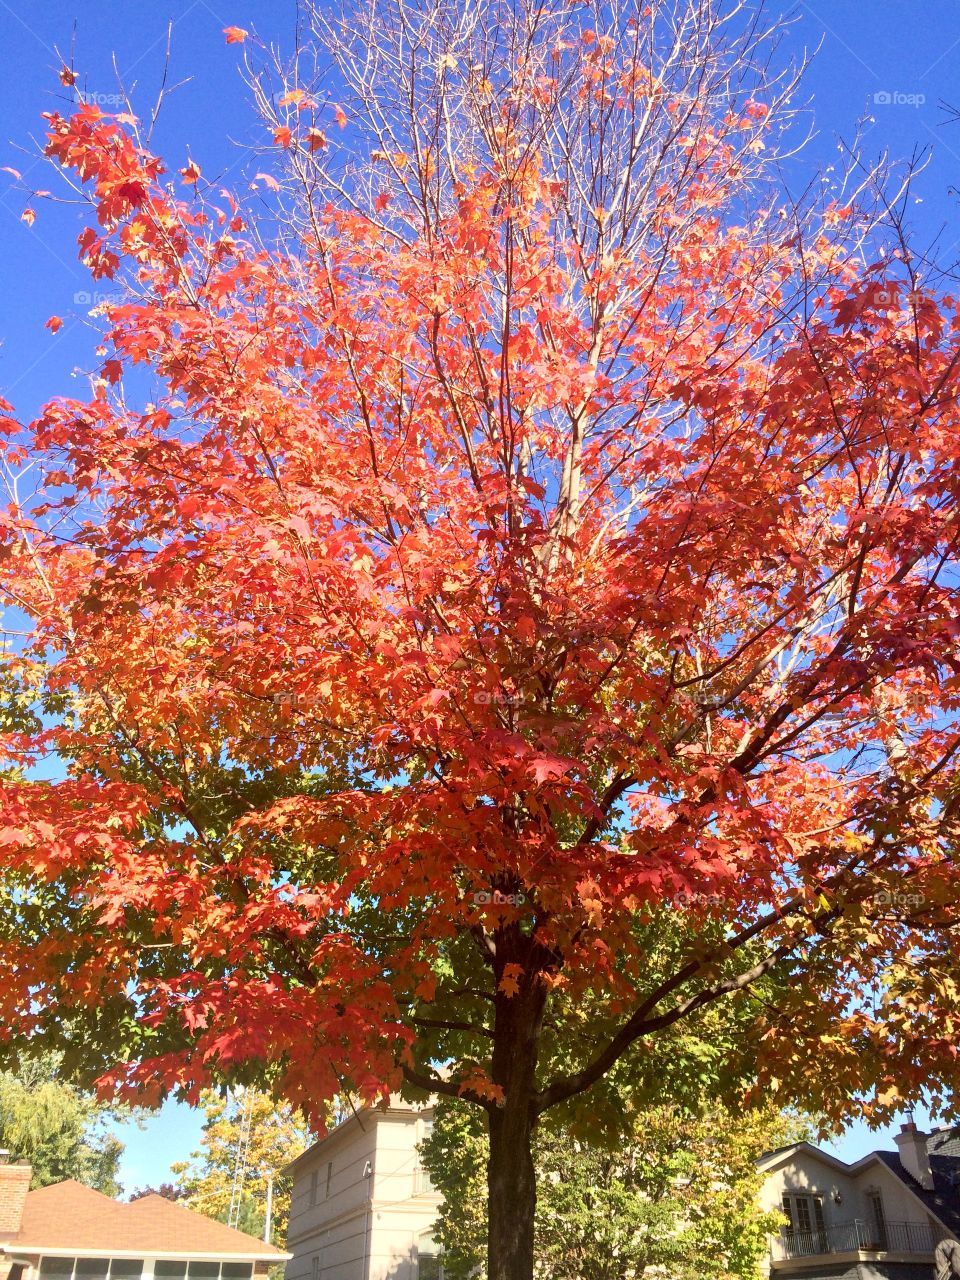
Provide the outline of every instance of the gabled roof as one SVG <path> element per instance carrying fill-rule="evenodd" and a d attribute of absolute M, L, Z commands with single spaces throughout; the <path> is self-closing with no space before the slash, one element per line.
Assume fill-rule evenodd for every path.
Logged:
<path fill-rule="evenodd" d="M 29 1192 L 26 1196 L 20 1230 L 14 1237 L 0 1242 L 18 1253 L 74 1253 L 88 1256 L 149 1255 L 177 1258 L 215 1257 L 237 1261 L 281 1260 L 290 1256 L 273 1246 L 152 1193 L 130 1203 L 121 1203 L 70 1179 Z"/>

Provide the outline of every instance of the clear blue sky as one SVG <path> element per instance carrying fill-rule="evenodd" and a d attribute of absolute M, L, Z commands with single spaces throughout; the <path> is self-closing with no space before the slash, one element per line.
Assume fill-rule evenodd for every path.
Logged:
<path fill-rule="evenodd" d="M 225 45 L 221 32 L 228 24 L 253 28 L 290 50 L 295 16 L 293 0 L 0 0 L 0 165 L 18 168 L 35 187 L 53 186 L 32 140 L 42 133 L 41 112 L 67 100 L 55 74 L 72 47 L 75 65 L 88 92 L 96 92 L 108 112 L 118 88 L 113 61 L 140 112 L 153 102 L 162 71 L 168 23 L 173 23 L 170 82 L 188 81 L 168 97 L 153 143 L 178 168 L 192 155 L 208 179 L 219 173 L 226 184 L 244 182 L 245 144 L 257 136 L 256 122 L 237 71 L 238 47 Z M 932 147 L 932 162 L 917 184 L 912 217 L 922 244 L 943 233 L 942 255 L 960 258 L 960 220 L 954 186 L 960 186 L 960 124 L 947 124 L 941 101 L 960 107 L 960 0 L 915 5 L 911 0 L 819 0 L 794 6 L 796 21 L 785 44 L 794 55 L 820 47 L 806 82 L 819 131 L 799 169 L 832 162 L 839 137 L 851 138 L 858 118 L 873 116 L 866 138 L 867 153 L 908 157 L 915 149 Z M 26 417 L 54 394 L 72 394 L 92 358 L 93 334 L 81 294 L 93 287 L 75 258 L 76 209 L 39 202 L 33 227 L 21 222 L 24 199 L 0 173 L 0 391 Z M 122 1177 L 128 1189 L 167 1178 L 170 1161 L 187 1156 L 199 1137 L 199 1118 L 187 1109 L 169 1104 L 140 1132 L 125 1126 L 127 1149 Z M 855 1128 L 838 1146 L 847 1159 L 892 1141 Z M 52 313 L 64 317 L 64 329 L 54 337 L 42 327 Z"/>

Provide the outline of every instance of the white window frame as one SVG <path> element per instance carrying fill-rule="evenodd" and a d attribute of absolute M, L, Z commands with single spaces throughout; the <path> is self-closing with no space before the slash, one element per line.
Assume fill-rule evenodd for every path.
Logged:
<path fill-rule="evenodd" d="M 158 1257 L 128 1258 L 106 1255 L 104 1260 L 108 1263 L 105 1280 L 113 1280 L 113 1267 L 115 1263 L 125 1269 L 129 1263 L 139 1261 L 141 1265 L 140 1280 L 154 1280 L 156 1263 L 165 1261 L 181 1264 L 186 1268 L 183 1280 L 190 1280 L 189 1269 L 191 1263 L 215 1264 L 218 1269 L 216 1277 L 204 1277 L 203 1280 L 224 1280 L 223 1266 L 243 1265 L 250 1268 L 250 1280 L 254 1280 L 256 1263 L 252 1262 L 242 1262 L 238 1259 L 206 1258 L 179 1259 Z M 40 1256 L 37 1266 L 33 1269 L 35 1280 L 40 1280 L 41 1270 L 45 1261 L 67 1263 L 72 1263 L 69 1273 L 65 1270 L 58 1275 L 57 1280 L 82 1280 L 77 1274 L 77 1264 L 104 1255 L 82 1254 L 67 1256 L 45 1254 Z M 130 1280 L 127 1276 L 115 1280 Z M 233 1276 L 225 1280 L 237 1280 Z"/>

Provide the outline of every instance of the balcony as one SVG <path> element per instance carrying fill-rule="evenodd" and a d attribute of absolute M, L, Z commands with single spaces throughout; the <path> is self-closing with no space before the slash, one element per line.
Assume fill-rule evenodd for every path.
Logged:
<path fill-rule="evenodd" d="M 937 1241 L 930 1223 L 913 1222 L 887 1223 L 880 1229 L 862 1219 L 804 1232 L 784 1231 L 774 1245 L 773 1259 L 780 1262 L 801 1258 L 840 1254 L 851 1255 L 855 1258 L 861 1254 L 887 1254 L 923 1256 L 932 1257 Z"/>

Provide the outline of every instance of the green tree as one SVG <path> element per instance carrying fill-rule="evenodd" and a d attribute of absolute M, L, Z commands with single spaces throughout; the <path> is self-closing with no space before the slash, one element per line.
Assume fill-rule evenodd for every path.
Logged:
<path fill-rule="evenodd" d="M 245 1109 L 249 1114 L 249 1140 L 237 1227 L 259 1237 L 264 1231 L 268 1178 L 273 1177 L 271 1239 L 284 1240 L 290 1205 L 290 1182 L 282 1173 L 286 1165 L 304 1151 L 312 1138 L 303 1116 L 286 1105 L 279 1105 L 265 1093 L 247 1089 L 236 1106 L 212 1091 L 204 1094 L 203 1103 L 206 1118 L 200 1148 L 189 1159 L 171 1166 L 181 1198 L 191 1208 L 223 1222 L 228 1221 Z"/>
<path fill-rule="evenodd" d="M 754 1161 L 764 1150 L 803 1136 L 803 1122 L 769 1107 L 738 1114 L 717 1106 L 696 1114 L 666 1103 L 635 1115 L 627 1139 L 614 1151 L 574 1137 L 569 1131 L 542 1130 L 536 1138 L 538 1213 L 535 1254 L 538 1280 L 624 1280 L 629 1277 L 660 1273 L 674 1280 L 755 1280 L 769 1232 L 779 1229 L 778 1215 L 761 1212 L 756 1202 L 760 1183 Z M 444 1251 L 445 1272 L 455 1279 L 484 1275 L 487 1246 L 486 1173 L 489 1146 L 484 1126 L 473 1110 L 446 1100 L 438 1106 L 433 1133 L 420 1148 L 433 1183 L 445 1198 L 435 1234 Z"/>
<path fill-rule="evenodd" d="M 77 1088 L 60 1077 L 61 1060 L 57 1055 L 48 1054 L 36 1060 L 23 1062 L 17 1070 L 0 1072 L 0 1146 L 10 1151 L 14 1158 L 28 1160 L 33 1168 L 32 1184 L 34 1188 L 71 1178 L 111 1196 L 117 1195 L 121 1189 L 116 1177 L 124 1144 L 109 1128 L 109 1123 L 118 1113 L 97 1103 L 93 1095 Z"/>

